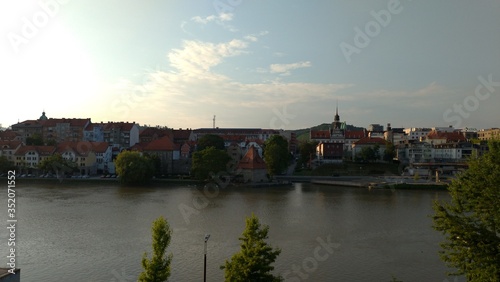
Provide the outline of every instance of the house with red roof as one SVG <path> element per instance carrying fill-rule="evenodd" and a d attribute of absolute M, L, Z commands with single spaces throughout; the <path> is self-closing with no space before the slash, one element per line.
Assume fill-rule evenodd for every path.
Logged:
<path fill-rule="evenodd" d="M 71 141 L 66 141 L 58 144 L 55 152 L 61 155 L 65 159 L 71 161 L 75 163 L 81 175 L 93 175 L 97 173 L 97 159 L 96 154 L 94 150 L 95 148 L 92 144 L 92 142 L 84 141 L 75 142 Z"/>
<path fill-rule="evenodd" d="M 15 166 L 19 168 L 20 171 L 19 174 L 26 173 L 30 174 L 35 173 L 38 169 L 38 165 L 44 160 L 49 157 L 53 155 L 56 150 L 56 146 L 32 146 L 20 145 L 14 154 L 14 162 Z"/>
<path fill-rule="evenodd" d="M 238 164 L 237 169 L 240 173 L 238 174 L 242 175 L 244 182 L 263 182 L 268 180 L 267 175 L 267 168 L 266 164 L 263 159 L 259 155 L 257 150 L 255 147 L 251 146 L 243 157 Z"/>
<path fill-rule="evenodd" d="M 157 174 L 164 175 L 168 175 L 173 173 L 173 159 L 174 152 L 178 147 L 172 141 L 170 136 L 164 136 L 161 138 L 157 139 L 150 142 L 144 142 L 138 143 L 131 147 L 131 150 L 135 150 L 145 154 L 153 155 L 158 157 L 160 161 L 160 167 L 157 168 Z"/>
<path fill-rule="evenodd" d="M 22 137 L 19 133 L 12 130 L 6 130 L 4 131 L 0 131 L 0 141 L 22 141 Z"/>
<path fill-rule="evenodd" d="M 6 141 L 0 140 L 0 156 L 5 156 L 8 161 L 15 162 L 14 155 L 14 154 L 18 148 L 22 145 L 21 141 Z"/>

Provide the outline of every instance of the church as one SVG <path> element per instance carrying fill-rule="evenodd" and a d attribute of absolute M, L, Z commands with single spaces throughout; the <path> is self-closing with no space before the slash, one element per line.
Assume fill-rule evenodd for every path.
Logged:
<path fill-rule="evenodd" d="M 340 122 L 340 117 L 338 113 L 338 104 L 336 108 L 336 113 L 333 121 L 329 130 L 310 130 L 310 140 L 318 142 L 316 149 L 316 156 L 320 164 L 323 163 L 342 163 L 344 154 L 344 146 L 345 142 L 346 126 L 345 122 Z"/>

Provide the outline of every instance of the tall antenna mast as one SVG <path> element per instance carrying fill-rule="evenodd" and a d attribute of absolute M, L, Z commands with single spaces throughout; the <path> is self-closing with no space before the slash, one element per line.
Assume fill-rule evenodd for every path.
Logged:
<path fill-rule="evenodd" d="M 213 129 L 215 129 L 215 123 L 216 115 L 214 115 L 213 118 Z"/>

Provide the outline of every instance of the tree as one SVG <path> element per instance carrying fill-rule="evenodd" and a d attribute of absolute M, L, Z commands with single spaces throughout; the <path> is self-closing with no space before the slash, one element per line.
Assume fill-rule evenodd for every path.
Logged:
<path fill-rule="evenodd" d="M 217 135 L 212 134 L 208 134 L 203 136 L 197 141 L 197 151 L 201 151 L 209 147 L 214 147 L 219 150 L 224 150 L 225 146 L 223 138 Z"/>
<path fill-rule="evenodd" d="M 44 159 L 38 166 L 38 168 L 46 172 L 52 172 L 59 176 L 64 176 L 64 174 L 70 174 L 78 170 L 76 163 L 70 160 L 63 158 L 61 154 L 56 153 Z"/>
<path fill-rule="evenodd" d="M 155 170 L 153 162 L 149 157 L 143 156 L 139 152 L 133 151 L 124 151 L 119 154 L 114 162 L 115 164 L 117 174 L 120 176 L 120 180 L 124 183 L 131 184 L 139 184 L 148 183 L 152 178 Z"/>
<path fill-rule="evenodd" d="M 363 147 L 360 152 L 359 155 L 359 156 L 363 161 L 370 162 L 376 159 L 376 155 L 374 149 L 370 146 L 368 147 Z"/>
<path fill-rule="evenodd" d="M 269 175 L 273 176 L 274 175 L 281 173 L 286 169 L 289 163 L 290 159 L 290 154 L 288 150 L 288 141 L 283 137 L 279 135 L 273 135 L 265 142 L 264 147 L 264 159 L 266 163 Z"/>
<path fill-rule="evenodd" d="M 279 248 L 274 249 L 265 242 L 268 237 L 269 226 L 263 226 L 259 223 L 259 219 L 253 214 L 246 219 L 246 227 L 242 235 L 239 239 L 241 242 L 241 250 L 237 253 L 233 255 L 230 261 L 226 260 L 224 265 L 219 267 L 225 271 L 225 281 L 235 282 L 258 281 L 283 281 L 282 276 L 275 276 L 270 273 L 275 269 L 272 265 L 281 252 Z"/>
<path fill-rule="evenodd" d="M 35 133 L 31 136 L 26 138 L 26 145 L 33 145 L 40 146 L 44 145 L 44 141 L 42 137 L 39 133 Z"/>
<path fill-rule="evenodd" d="M 300 154 L 299 163 L 301 165 L 309 164 L 310 161 L 315 158 L 316 148 L 318 143 L 316 142 L 309 141 L 307 142 L 301 142 L 299 145 L 299 150 Z"/>
<path fill-rule="evenodd" d="M 16 167 L 14 167 L 14 163 L 8 160 L 6 156 L 0 156 L 0 174 L 5 173 L 6 173 L 10 170 L 12 170 Z"/>
<path fill-rule="evenodd" d="M 391 162 L 396 155 L 396 149 L 393 143 L 389 142 L 387 142 L 386 145 L 385 152 L 384 150 L 383 160 L 389 162 Z"/>
<path fill-rule="evenodd" d="M 151 259 L 148 259 L 147 253 L 145 252 L 142 259 L 142 266 L 144 270 L 140 275 L 137 281 L 144 282 L 160 282 L 167 281 L 171 271 L 170 266 L 173 255 L 171 254 L 167 255 L 166 252 L 171 240 L 172 231 L 166 219 L 161 216 L 152 223 L 152 247 L 153 251 Z"/>
<path fill-rule="evenodd" d="M 451 196 L 451 201 L 442 203 L 436 201 L 434 204 L 433 227 L 445 235 L 445 241 L 441 245 L 440 257 L 450 266 L 459 270 L 451 275 L 465 275 L 468 281 L 500 281 L 500 210 L 498 206 L 500 202 L 500 140 L 489 142 L 489 152 L 478 158 L 469 160 L 469 168 L 450 184 L 448 188 Z"/>
<path fill-rule="evenodd" d="M 191 172 L 194 177 L 199 180 L 205 180 L 209 178 L 211 172 L 216 173 L 226 171 L 226 166 L 231 159 L 225 150 L 220 150 L 213 147 L 208 147 L 201 151 L 193 153 L 192 161 L 192 165 Z"/>

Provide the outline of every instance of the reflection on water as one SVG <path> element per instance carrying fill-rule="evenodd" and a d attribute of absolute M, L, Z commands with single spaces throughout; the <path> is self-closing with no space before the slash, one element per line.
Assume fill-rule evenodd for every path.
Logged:
<path fill-rule="evenodd" d="M 447 269 L 437 255 L 441 235 L 431 228 L 432 201 L 437 197 L 448 198 L 446 192 L 428 191 L 405 191 L 373 190 L 297 184 L 288 187 L 268 188 L 226 188 L 204 195 L 203 189 L 190 186 L 127 188 L 116 185 L 71 185 L 58 183 L 51 185 L 18 185 L 18 266 L 22 268 L 23 281 L 135 281 L 141 270 L 140 261 L 143 253 L 151 249 L 151 222 L 161 215 L 166 217 L 174 231 L 169 251 L 174 254 L 171 281 L 201 281 L 203 273 L 203 235 L 209 232 L 207 277 L 209 281 L 223 281 L 223 273 L 219 268 L 239 247 L 238 238 L 243 230 L 246 216 L 255 213 L 264 224 L 270 225 L 269 243 L 283 249 L 275 265 L 276 271 L 296 280 L 321 281 L 390 281 L 393 275 L 402 281 L 445 281 Z M 315 251 L 323 240 L 336 246 L 331 253 L 321 251 L 321 258 Z M 1 239 L 6 237 L 8 231 L 4 228 L 0 231 Z M 1 243 L 2 251 L 7 249 L 5 239 Z M 1 194 L 0 201 L 6 203 L 6 195 Z"/>

